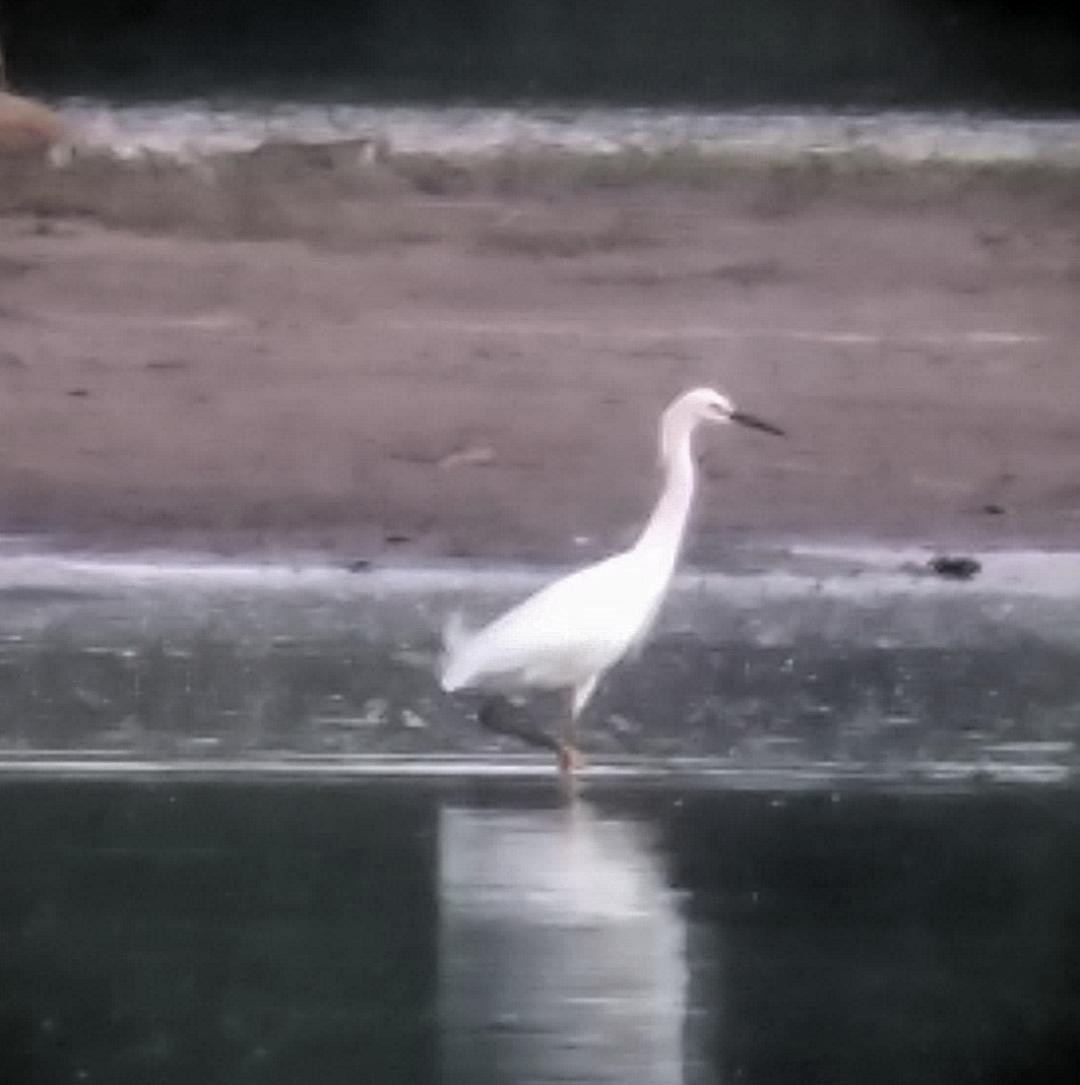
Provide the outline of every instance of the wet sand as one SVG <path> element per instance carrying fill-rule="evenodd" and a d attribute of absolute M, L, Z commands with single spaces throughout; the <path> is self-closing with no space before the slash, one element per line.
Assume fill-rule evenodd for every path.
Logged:
<path fill-rule="evenodd" d="M 61 542 L 110 548 L 165 544 L 225 551 L 303 547 L 376 562 L 387 556 L 559 560 L 589 556 L 631 539 L 656 491 L 655 417 L 670 395 L 693 383 L 714 383 L 790 431 L 787 441 L 741 431 L 702 434 L 703 493 L 689 556 L 707 565 L 747 539 L 864 539 L 946 546 L 1074 546 L 1080 533 L 1080 219 L 1063 199 L 994 192 L 913 199 L 801 198 L 774 186 L 737 192 L 616 192 L 538 198 L 375 196 L 354 210 L 351 234 L 249 239 L 138 235 L 78 219 L 0 218 L 0 531 L 48 532 Z"/>

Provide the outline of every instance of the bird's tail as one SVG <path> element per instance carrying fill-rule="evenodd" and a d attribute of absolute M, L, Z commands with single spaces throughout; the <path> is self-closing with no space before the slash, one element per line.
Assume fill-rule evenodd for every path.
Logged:
<path fill-rule="evenodd" d="M 443 633 L 443 643 L 445 651 L 449 654 L 455 653 L 470 637 L 470 632 L 460 611 L 453 611 L 448 616 L 444 624 Z"/>
<path fill-rule="evenodd" d="M 470 638 L 470 632 L 460 611 L 454 611 L 448 615 L 443 628 L 443 651 L 441 659 L 441 681 L 444 689 L 451 690 L 457 687 L 454 672 L 454 659 Z"/>

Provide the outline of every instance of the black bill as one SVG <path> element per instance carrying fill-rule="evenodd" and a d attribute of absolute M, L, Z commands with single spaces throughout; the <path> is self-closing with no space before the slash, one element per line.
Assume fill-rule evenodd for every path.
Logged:
<path fill-rule="evenodd" d="M 753 415 L 737 409 L 730 414 L 730 421 L 777 436 L 786 436 L 785 431 L 774 425 Z"/>

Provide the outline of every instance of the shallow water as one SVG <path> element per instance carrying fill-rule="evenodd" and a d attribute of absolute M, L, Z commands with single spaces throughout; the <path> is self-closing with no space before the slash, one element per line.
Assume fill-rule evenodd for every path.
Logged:
<path fill-rule="evenodd" d="M 435 681 L 440 632 L 447 613 L 461 609 L 475 625 L 551 577 L 551 570 L 373 569 L 357 574 L 313 562 L 299 566 L 96 560 L 31 554 L 0 559 L 0 772 L 50 772 L 78 761 L 98 772 L 131 769 L 279 773 L 320 764 L 338 776 L 388 771 L 434 776 L 482 762 L 484 769 L 550 773 L 550 741 L 541 759 L 519 733 L 552 730 L 562 710 L 559 700 L 541 696 L 502 718 L 499 731 L 478 724 L 476 697 L 446 695 Z M 1067 779 L 1080 769 L 1076 555 L 981 555 L 984 570 L 972 584 L 924 576 L 910 555 L 818 550 L 778 556 L 744 555 L 728 572 L 680 575 L 646 650 L 603 681 L 582 722 L 582 744 L 594 770 L 669 770 L 739 774 L 799 773 L 839 777 Z"/>
<path fill-rule="evenodd" d="M 0 788 L 0 1080 L 143 1082 L 688 1082 L 905 1082 L 1074 1081 L 1080 1041 L 1080 805 L 1076 791 L 684 790 L 677 787 L 589 786 L 571 803 L 550 783 L 423 783 L 7 781 Z"/>

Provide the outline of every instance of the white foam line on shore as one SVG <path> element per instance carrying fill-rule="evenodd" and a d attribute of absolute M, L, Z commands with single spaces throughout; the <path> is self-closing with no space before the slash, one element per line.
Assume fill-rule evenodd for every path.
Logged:
<path fill-rule="evenodd" d="M 35 552 L 0 556 L 0 590 L 136 591 L 150 589 L 259 590 L 362 597 L 499 594 L 532 590 L 566 571 L 567 567 L 498 566 L 481 568 L 465 565 L 377 567 L 358 573 L 325 564 L 325 559 L 299 557 L 288 562 L 210 561 L 196 556 L 172 553 L 130 555 L 113 558 Z M 1080 598 L 1080 551 L 1013 550 L 971 554 L 983 567 L 974 581 L 960 582 L 918 572 L 932 554 L 925 549 L 815 544 L 797 544 L 768 552 L 753 571 L 684 570 L 676 576 L 676 593 L 792 597 L 805 596 L 808 591 L 852 598 L 893 594 L 950 594 L 1020 596 L 1065 599 Z"/>
<path fill-rule="evenodd" d="M 657 341 L 678 340 L 732 341 L 758 339 L 854 346 L 950 346 L 975 349 L 987 347 L 1044 345 L 1054 341 L 1052 337 L 1028 332 L 1004 330 L 976 330 L 948 333 L 878 333 L 853 330 L 821 331 L 799 329 L 745 328 L 705 325 L 683 325 L 671 327 L 619 325 L 614 327 L 563 322 L 509 321 L 409 320 L 387 320 L 387 326 L 403 332 L 415 331 L 492 336 L 505 335 L 526 337 L 537 336 L 583 338 L 604 340 L 621 339 Z"/>
<path fill-rule="evenodd" d="M 301 758 L 221 760 L 131 760 L 74 755 L 0 756 L 0 777 L 53 778 L 178 778 L 188 780 L 272 780 L 331 779 L 375 780 L 416 779 L 462 781 L 477 779 L 548 782 L 559 787 L 557 772 L 549 758 L 508 757 L 495 759 L 460 756 L 412 758 L 370 756 L 331 761 L 311 761 Z M 641 759 L 591 763 L 579 772 L 578 782 L 677 783 L 703 786 L 792 790 L 852 786 L 896 786 L 907 787 L 957 785 L 967 788 L 984 783 L 1063 784 L 1074 778 L 1070 767 L 1053 764 L 1013 764 L 993 762 L 917 762 L 892 772 L 855 765 L 827 762 L 785 767 L 736 766 L 698 758 L 674 758 L 660 762 Z"/>
<path fill-rule="evenodd" d="M 271 140 L 301 143 L 334 143 L 378 136 L 386 139 L 394 152 L 481 156 L 536 149 L 600 155 L 629 151 L 656 153 L 689 150 L 704 154 L 729 153 L 766 160 L 802 155 L 869 154 L 900 163 L 1076 163 L 1080 158 L 1080 125 L 1073 119 L 1021 119 L 936 111 L 881 111 L 869 114 L 840 111 L 731 110 L 723 111 L 626 108 L 537 108 L 367 106 L 345 103 L 312 104 L 282 100 L 227 108 L 206 100 L 120 104 L 89 98 L 67 98 L 54 103 L 88 146 L 104 147 L 121 156 L 134 156 L 148 151 L 182 157 L 250 150 Z"/>

